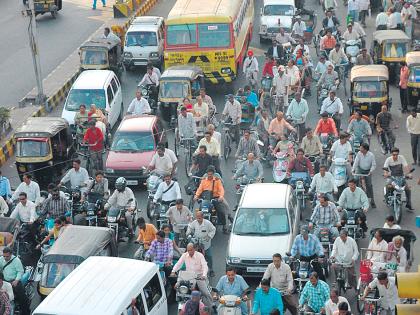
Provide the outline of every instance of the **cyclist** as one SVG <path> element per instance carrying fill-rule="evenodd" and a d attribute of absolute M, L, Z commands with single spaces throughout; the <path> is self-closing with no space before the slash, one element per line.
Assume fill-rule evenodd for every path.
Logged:
<path fill-rule="evenodd" d="M 328 113 L 328 115 L 332 117 L 335 123 L 337 130 L 340 130 L 341 122 L 341 117 L 343 114 L 344 108 L 343 110 L 343 105 L 340 98 L 336 97 L 336 88 L 334 87 L 332 88 L 331 88 L 329 93 L 329 97 L 328 97 L 324 99 L 321 107 L 320 114 L 324 113 Z"/>
<path fill-rule="evenodd" d="M 181 142 L 186 138 L 192 138 L 192 145 L 194 148 L 197 144 L 196 138 L 197 134 L 196 127 L 196 123 L 192 113 L 188 113 L 186 107 L 182 106 L 180 110 L 180 113 L 178 117 L 178 129 L 179 137 Z"/>
<path fill-rule="evenodd" d="M 277 109 L 281 109 L 282 108 L 286 105 L 288 104 L 288 97 L 290 90 L 291 80 L 289 76 L 285 73 L 286 68 L 282 65 L 279 65 L 277 69 L 278 69 L 278 72 L 274 77 L 272 82 L 271 95 L 275 95 L 275 104 Z"/>
<path fill-rule="evenodd" d="M 74 120 L 76 128 L 76 134 L 79 138 L 83 138 L 83 136 L 85 133 L 87 129 L 87 124 L 89 117 L 88 118 L 88 113 L 86 109 L 86 105 L 82 103 L 79 107 L 79 111 L 75 116 Z"/>
<path fill-rule="evenodd" d="M 96 127 L 96 122 L 92 120 L 88 123 L 89 127 L 85 134 L 83 139 L 83 143 L 87 143 L 89 148 L 89 157 L 91 160 L 93 165 L 96 170 L 103 170 L 103 158 L 102 158 L 104 146 L 104 136 L 101 130 Z"/>
<path fill-rule="evenodd" d="M 317 84 L 317 87 L 320 88 L 324 87 L 328 89 L 329 91 L 333 87 L 334 87 L 338 86 L 339 82 L 338 73 L 334 70 L 334 66 L 330 63 L 329 63 L 326 70 L 321 76 Z"/>
<path fill-rule="evenodd" d="M 233 139 L 237 144 L 239 141 L 239 136 L 240 126 L 242 114 L 242 107 L 240 103 L 234 98 L 233 94 L 229 94 L 228 99 L 225 104 L 224 110 L 223 110 L 222 114 L 227 120 L 231 120 L 233 132 L 234 132 L 234 139 Z"/>
<path fill-rule="evenodd" d="M 365 174 L 366 192 L 368 197 L 371 201 L 371 207 L 376 209 L 376 205 L 374 199 L 372 183 L 372 174 L 376 167 L 376 163 L 375 156 L 370 150 L 369 144 L 365 143 L 362 143 L 359 151 L 356 155 L 353 165 L 352 174 Z M 358 180 L 358 175 L 354 178 Z"/>
<path fill-rule="evenodd" d="M 176 202 L 174 206 L 170 207 L 166 213 L 166 215 L 169 219 L 173 227 L 174 235 L 175 242 L 178 244 L 181 231 L 181 229 L 176 225 L 179 224 L 183 224 L 190 223 L 193 216 L 190 210 L 184 204 L 182 199 L 177 199 Z"/>
<path fill-rule="evenodd" d="M 123 177 L 118 177 L 115 183 L 115 190 L 106 203 L 104 207 L 106 211 L 112 207 L 128 207 L 127 211 L 125 211 L 125 216 L 128 228 L 128 233 L 130 237 L 133 235 L 133 226 L 132 222 L 133 218 L 133 213 L 136 207 L 135 198 L 133 191 L 127 186 L 127 180 Z"/>
<path fill-rule="evenodd" d="M 276 36 L 275 39 L 277 43 L 281 45 L 289 43 L 294 45 L 296 42 L 294 38 L 288 33 L 285 33 L 285 32 L 284 28 L 280 27 L 279 32 Z"/>
<path fill-rule="evenodd" d="M 148 167 L 149 170 L 154 170 L 158 174 L 162 176 L 168 174 L 175 175 L 176 171 L 176 168 L 178 160 L 174 152 L 166 147 L 163 143 L 159 143 L 157 146 L 156 152 L 153 156 L 151 161 Z"/>
<path fill-rule="evenodd" d="M 304 307 L 305 311 L 318 313 L 325 314 L 325 304 L 329 299 L 330 293 L 329 295 L 330 289 L 328 284 L 319 278 L 320 277 L 317 272 L 312 272 L 309 277 L 309 281 L 305 285 L 303 290 L 299 298 L 299 305 L 301 310 L 306 302 L 306 306 Z"/>
<path fill-rule="evenodd" d="M 276 289 L 270 287 L 270 280 L 266 279 L 262 279 L 260 283 L 260 287 L 255 292 L 251 314 L 252 315 L 260 314 L 261 315 L 270 315 L 273 310 L 278 310 L 281 315 L 283 314 L 283 304 L 280 292 Z"/>
<path fill-rule="evenodd" d="M 327 301 L 325 305 L 325 309 L 326 315 L 344 315 L 339 312 L 340 308 L 340 304 L 344 303 L 347 306 L 348 306 L 348 301 L 345 297 L 341 296 L 339 296 L 338 289 L 336 288 L 331 288 L 330 293 L 330 299 Z M 347 307 L 346 312 L 349 308 Z"/>
<path fill-rule="evenodd" d="M 269 135 L 270 133 L 270 145 L 275 146 L 282 136 L 284 136 L 285 128 L 289 130 L 290 131 L 296 132 L 296 129 L 283 118 L 284 116 L 283 112 L 279 111 L 278 111 L 275 118 L 271 120 L 268 130 Z"/>
<path fill-rule="evenodd" d="M 335 49 L 331 50 L 328 57 L 329 57 L 329 61 L 335 66 L 339 66 L 339 65 L 344 63 L 348 63 L 348 58 L 344 51 L 341 47 L 341 45 L 338 41 L 335 46 Z"/>
<path fill-rule="evenodd" d="M 181 193 L 179 185 L 177 181 L 172 180 L 172 176 L 170 174 L 166 174 L 163 179 L 165 179 L 160 183 L 154 196 L 153 203 L 156 203 L 160 198 L 162 202 L 161 203 L 169 206 L 170 204 L 175 202 L 177 200 L 181 199 Z"/>
<path fill-rule="evenodd" d="M 244 178 L 258 182 L 262 181 L 263 175 L 263 168 L 260 161 L 256 159 L 254 154 L 250 152 L 247 156 L 247 160 L 240 165 L 235 174 L 233 177 L 235 180 L 241 177 L 246 177 Z"/>
<path fill-rule="evenodd" d="M 247 80 L 250 84 L 252 86 L 255 88 L 257 87 L 258 77 L 259 68 L 257 59 L 254 55 L 253 51 L 252 50 L 248 50 L 247 55 L 243 63 L 243 73 L 244 73 Z"/>
<path fill-rule="evenodd" d="M 193 291 L 192 290 L 190 299 L 183 305 L 181 310 L 179 311 L 179 315 L 191 315 L 189 314 L 198 315 L 209 315 L 208 309 L 201 300 L 201 292 L 199 291 Z"/>
<path fill-rule="evenodd" d="M 301 147 L 307 155 L 312 156 L 320 156 L 323 152 L 322 145 L 320 141 L 318 136 L 314 134 L 313 130 L 311 128 L 307 128 L 306 131 L 306 135 L 302 140 Z"/>
<path fill-rule="evenodd" d="M 305 131 L 305 124 L 307 116 L 309 112 L 309 109 L 308 104 L 306 100 L 302 98 L 302 95 L 300 91 L 297 91 L 293 100 L 291 101 L 286 113 L 286 117 L 291 120 L 295 124 L 299 126 L 299 130 L 300 134 L 297 137 L 302 138 Z"/>
<path fill-rule="evenodd" d="M 362 112 L 358 111 L 355 114 L 355 119 L 352 119 L 349 124 L 347 131 L 347 133 L 351 134 L 353 140 L 357 140 L 360 143 L 368 143 L 370 140 L 370 136 L 372 135 L 372 131 L 368 121 L 367 121 L 361 117 L 363 117 Z"/>
<path fill-rule="evenodd" d="M 211 131 L 206 131 L 203 138 L 199 142 L 197 150 L 195 152 L 196 156 L 200 151 L 200 147 L 204 147 L 205 145 L 207 154 L 209 154 L 212 158 L 211 165 L 214 165 L 216 172 L 220 175 L 222 175 L 220 167 L 220 144 L 216 138 L 217 137 L 212 137 Z M 205 172 L 204 166 L 202 169 Z"/>
<path fill-rule="evenodd" d="M 329 200 L 334 200 L 333 195 L 333 193 L 337 193 L 338 189 L 333 176 L 330 172 L 327 171 L 327 167 L 325 165 L 321 165 L 319 173 L 315 174 L 313 178 L 310 187 L 310 189 L 313 193 L 314 191 L 318 194 L 317 195 L 321 194 L 325 195 L 329 197 Z"/>
<path fill-rule="evenodd" d="M 296 21 L 293 25 L 292 30 L 292 36 L 295 35 L 303 39 L 304 33 L 306 30 L 306 25 L 304 21 L 303 22 L 300 15 L 296 15 L 298 16 L 295 16 Z"/>
<path fill-rule="evenodd" d="M 252 137 L 251 136 L 250 130 L 245 130 L 242 137 L 239 142 L 237 150 L 235 154 L 235 158 L 238 159 L 248 156 L 249 153 L 253 153 L 254 156 L 258 159 L 260 156 L 260 150 L 258 145 L 257 140 Z"/>
<path fill-rule="evenodd" d="M 61 180 L 59 184 L 56 186 L 59 188 L 64 184 L 70 181 L 71 189 L 75 189 L 79 187 L 83 187 L 79 189 L 81 189 L 82 193 L 86 193 L 86 184 L 89 180 L 89 175 L 86 169 L 82 167 L 81 168 L 81 163 L 80 159 L 77 159 L 73 160 L 73 168 L 71 168 Z"/>
<path fill-rule="evenodd" d="M 382 144 L 386 144 L 386 136 L 388 136 L 389 146 L 390 148 L 394 147 L 395 139 L 395 137 L 392 131 L 391 123 L 393 122 L 393 118 L 386 105 L 381 106 L 381 112 L 377 114 L 376 118 L 376 122 L 377 130 L 380 136 Z M 386 155 L 388 152 L 388 148 L 386 148 L 385 153 Z M 395 125 L 394 127 L 395 129 L 399 126 Z"/>
<path fill-rule="evenodd" d="M 319 238 L 320 228 L 324 227 L 328 228 L 330 236 L 333 240 L 338 236 L 338 229 L 336 228 L 340 226 L 340 217 L 336 207 L 334 203 L 329 201 L 329 198 L 325 195 L 321 195 L 319 198 L 319 203 L 314 209 L 310 219 L 309 228 L 312 229 L 315 224 L 315 229 L 314 234 Z"/>

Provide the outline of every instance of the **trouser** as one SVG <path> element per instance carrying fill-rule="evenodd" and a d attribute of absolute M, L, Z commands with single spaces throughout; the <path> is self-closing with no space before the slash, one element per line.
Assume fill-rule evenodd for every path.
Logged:
<path fill-rule="evenodd" d="M 409 103 L 408 96 L 408 90 L 400 87 L 400 96 L 401 106 L 403 111 L 406 111 Z"/>
<path fill-rule="evenodd" d="M 371 175 L 364 177 L 366 185 L 366 190 L 367 196 L 369 199 L 370 197 L 373 202 L 374 198 L 373 191 L 372 180 Z M 364 170 L 360 168 L 358 168 L 357 173 L 360 174 L 368 174 L 370 170 Z M 356 176 L 355 178 L 358 180 L 359 178 Z"/>
<path fill-rule="evenodd" d="M 345 267 L 337 266 L 337 265 L 333 263 L 332 266 L 333 275 L 333 279 L 337 279 L 337 269 L 342 268 L 344 268 L 346 273 L 347 273 L 347 279 L 348 283 L 351 287 L 356 288 L 356 281 L 354 265 L 351 267 Z"/>
<path fill-rule="evenodd" d="M 361 10 L 359 13 L 359 19 L 363 25 L 366 25 L 365 19 L 366 21 L 366 17 L 368 14 L 368 10 Z"/>
<path fill-rule="evenodd" d="M 332 117 L 335 123 L 337 131 L 340 131 L 341 125 L 341 115 L 339 114 L 335 114 L 333 115 L 332 116 Z"/>
<path fill-rule="evenodd" d="M 313 269 L 318 275 L 321 280 L 325 281 L 325 278 L 323 270 L 321 264 L 318 262 L 314 262 L 313 265 Z M 313 259 L 317 258 L 319 256 L 315 255 L 311 255 L 313 256 L 300 256 L 300 260 L 305 262 L 309 262 Z"/>
<path fill-rule="evenodd" d="M 93 9 L 96 9 L 96 6 L 97 0 L 93 0 Z M 101 1 L 104 7 L 106 4 L 105 0 L 101 0 Z"/>
<path fill-rule="evenodd" d="M 212 163 L 215 168 L 215 171 L 221 176 L 222 176 L 222 172 L 220 166 L 220 160 L 219 156 L 212 156 Z"/>
<path fill-rule="evenodd" d="M 352 18 L 351 19 L 355 22 L 359 21 L 358 20 L 358 11 L 356 10 L 351 10 L 348 12 L 348 16 Z"/>
<path fill-rule="evenodd" d="M 201 293 L 202 297 L 202 300 L 206 307 L 207 306 L 211 311 L 213 303 L 211 295 L 208 288 L 207 281 L 205 280 L 197 280 L 196 283 L 197 287 Z M 208 275 L 203 275 L 206 276 Z"/>
<path fill-rule="evenodd" d="M 21 314 L 24 315 L 30 315 L 30 301 L 29 301 L 27 296 L 26 295 L 25 290 L 21 282 L 19 281 L 17 285 L 13 287 L 13 291 L 15 298 L 15 300 L 19 303 L 21 310 Z"/>
<path fill-rule="evenodd" d="M 292 315 L 297 315 L 297 309 L 298 305 L 296 300 L 294 296 L 292 295 L 284 295 L 282 296 L 283 306 L 283 313 L 287 312 L 286 311 L 286 309 L 288 309 Z"/>
<path fill-rule="evenodd" d="M 410 134 L 411 139 L 411 143 L 412 155 L 414 163 L 419 162 L 420 162 L 420 154 L 419 150 L 420 142 L 420 134 Z"/>
<path fill-rule="evenodd" d="M 133 229 L 133 212 L 127 210 L 125 213 L 125 216 L 127 224 L 128 229 L 132 231 Z"/>
<path fill-rule="evenodd" d="M 208 267 L 210 271 L 213 270 L 213 257 L 211 247 L 207 248 L 209 249 L 205 249 L 205 258 L 207 262 L 208 266 Z"/>
<path fill-rule="evenodd" d="M 305 122 L 299 124 L 297 124 L 299 131 L 298 129 L 299 134 L 298 135 L 299 139 L 302 139 L 305 135 L 306 131 L 305 133 Z"/>
<path fill-rule="evenodd" d="M 103 152 L 102 150 L 100 151 L 90 151 L 90 158 L 93 165 L 93 167 L 96 171 L 101 170 L 103 170 Z M 92 176 L 95 174 L 89 174 Z"/>
<path fill-rule="evenodd" d="M 380 134 L 382 143 L 385 143 L 386 141 L 385 137 L 385 133 L 387 134 L 389 142 L 390 142 L 390 146 L 391 148 L 394 147 L 395 139 L 394 135 L 392 131 L 393 130 L 387 129 L 389 130 L 383 130 Z"/>
<path fill-rule="evenodd" d="M 233 139 L 237 145 L 239 144 L 240 136 L 240 124 L 235 124 L 237 125 L 232 125 L 233 133 L 234 135 Z"/>

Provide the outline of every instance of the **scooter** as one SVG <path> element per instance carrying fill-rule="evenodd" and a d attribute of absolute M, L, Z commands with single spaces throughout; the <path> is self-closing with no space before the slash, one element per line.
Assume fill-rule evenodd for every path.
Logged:
<path fill-rule="evenodd" d="M 117 242 L 124 237 L 128 237 L 128 226 L 126 221 L 125 212 L 128 211 L 129 205 L 134 199 L 129 199 L 126 206 L 121 207 L 117 206 L 115 207 L 111 207 L 107 212 L 107 216 L 106 218 L 107 222 L 107 226 L 112 229 L 115 233 L 115 237 Z M 136 203 L 135 209 L 133 212 L 132 220 L 132 224 L 134 227 L 138 216 L 137 201 Z"/>
<path fill-rule="evenodd" d="M 212 291 L 216 293 L 217 294 L 215 298 L 219 302 L 219 306 L 217 308 L 217 314 L 220 315 L 240 315 L 242 314 L 241 307 L 241 302 L 245 302 L 246 303 L 249 301 L 248 296 L 251 292 L 249 289 L 246 293 L 246 294 L 241 297 L 240 296 L 232 295 L 223 295 L 223 291 L 221 294 L 216 288 L 212 288 Z M 247 308 L 249 309 L 249 307 L 247 304 Z"/>
<path fill-rule="evenodd" d="M 343 191 L 348 180 L 347 168 L 348 162 L 346 159 L 342 158 L 334 158 L 336 159 L 332 159 L 332 173 L 334 177 L 337 188 L 338 186 L 338 192 L 340 196 L 342 191 Z"/>
<path fill-rule="evenodd" d="M 360 50 L 362 46 L 362 42 L 361 39 L 356 39 L 358 40 L 349 40 L 345 42 L 345 52 L 348 57 L 349 61 L 351 65 L 355 65 L 356 63 L 357 57 L 359 54 Z"/>
<path fill-rule="evenodd" d="M 289 162 L 288 156 L 288 152 L 277 151 L 279 152 L 275 153 L 275 158 L 276 158 L 273 164 L 273 176 L 274 182 L 279 183 L 283 182 L 285 180 Z"/>
<path fill-rule="evenodd" d="M 148 178 L 147 177 L 146 183 L 148 194 L 147 208 L 146 209 L 147 215 L 150 220 L 154 219 L 156 215 L 155 212 L 156 208 L 153 206 L 153 202 L 154 196 L 159 186 L 163 181 L 163 177 L 160 175 L 154 172 L 152 172 Z"/>
<path fill-rule="evenodd" d="M 201 280 L 203 278 L 194 272 L 188 271 L 179 271 L 178 275 L 177 284 L 175 285 L 176 295 L 176 300 L 178 304 L 178 312 L 181 311 L 186 302 L 190 300 L 192 291 L 196 289 L 197 285 L 197 280 Z M 211 292 L 211 289 L 209 285 L 207 279 L 207 285 L 209 289 L 209 292 Z"/>

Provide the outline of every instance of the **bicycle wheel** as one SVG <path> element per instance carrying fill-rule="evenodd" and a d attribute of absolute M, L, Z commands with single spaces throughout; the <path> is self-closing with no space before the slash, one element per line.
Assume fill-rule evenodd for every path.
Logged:
<path fill-rule="evenodd" d="M 188 177 L 190 168 L 191 168 L 192 162 L 192 154 L 191 149 L 192 151 L 191 145 L 191 141 L 187 141 L 189 142 L 186 145 L 186 154 L 184 159 L 185 167 L 186 176 Z"/>
<path fill-rule="evenodd" d="M 345 69 L 343 67 L 342 72 L 342 79 L 343 87 L 345 95 L 346 96 L 348 95 L 346 81 Z"/>
<path fill-rule="evenodd" d="M 361 296 L 364 292 L 366 285 L 367 284 L 362 283 L 360 278 L 359 277 L 359 282 L 357 296 L 357 304 L 356 302 L 357 309 L 360 314 L 364 314 L 363 313 L 365 309 L 365 301 L 362 301 L 360 298 Z"/>
<path fill-rule="evenodd" d="M 188 207 L 192 213 L 194 213 L 193 210 L 195 209 L 193 209 L 195 201 L 194 200 L 194 193 L 191 197 Z"/>
<path fill-rule="evenodd" d="M 224 141 L 223 155 L 225 160 L 227 160 L 230 154 L 231 148 L 231 141 L 230 136 L 227 131 L 224 137 Z"/>
<path fill-rule="evenodd" d="M 179 143 L 178 132 L 178 128 L 175 128 L 174 135 L 175 135 L 174 138 L 174 152 L 177 157 L 179 156 Z"/>

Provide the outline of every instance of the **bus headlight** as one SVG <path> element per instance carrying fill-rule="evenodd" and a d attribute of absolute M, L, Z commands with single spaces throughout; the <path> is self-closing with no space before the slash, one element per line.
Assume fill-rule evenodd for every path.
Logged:
<path fill-rule="evenodd" d="M 261 25 L 260 28 L 260 32 L 262 33 L 266 33 L 267 31 L 267 25 Z"/>
<path fill-rule="evenodd" d="M 222 68 L 221 71 L 222 74 L 228 74 L 232 73 L 232 71 L 230 67 L 226 67 L 228 68 Z"/>

